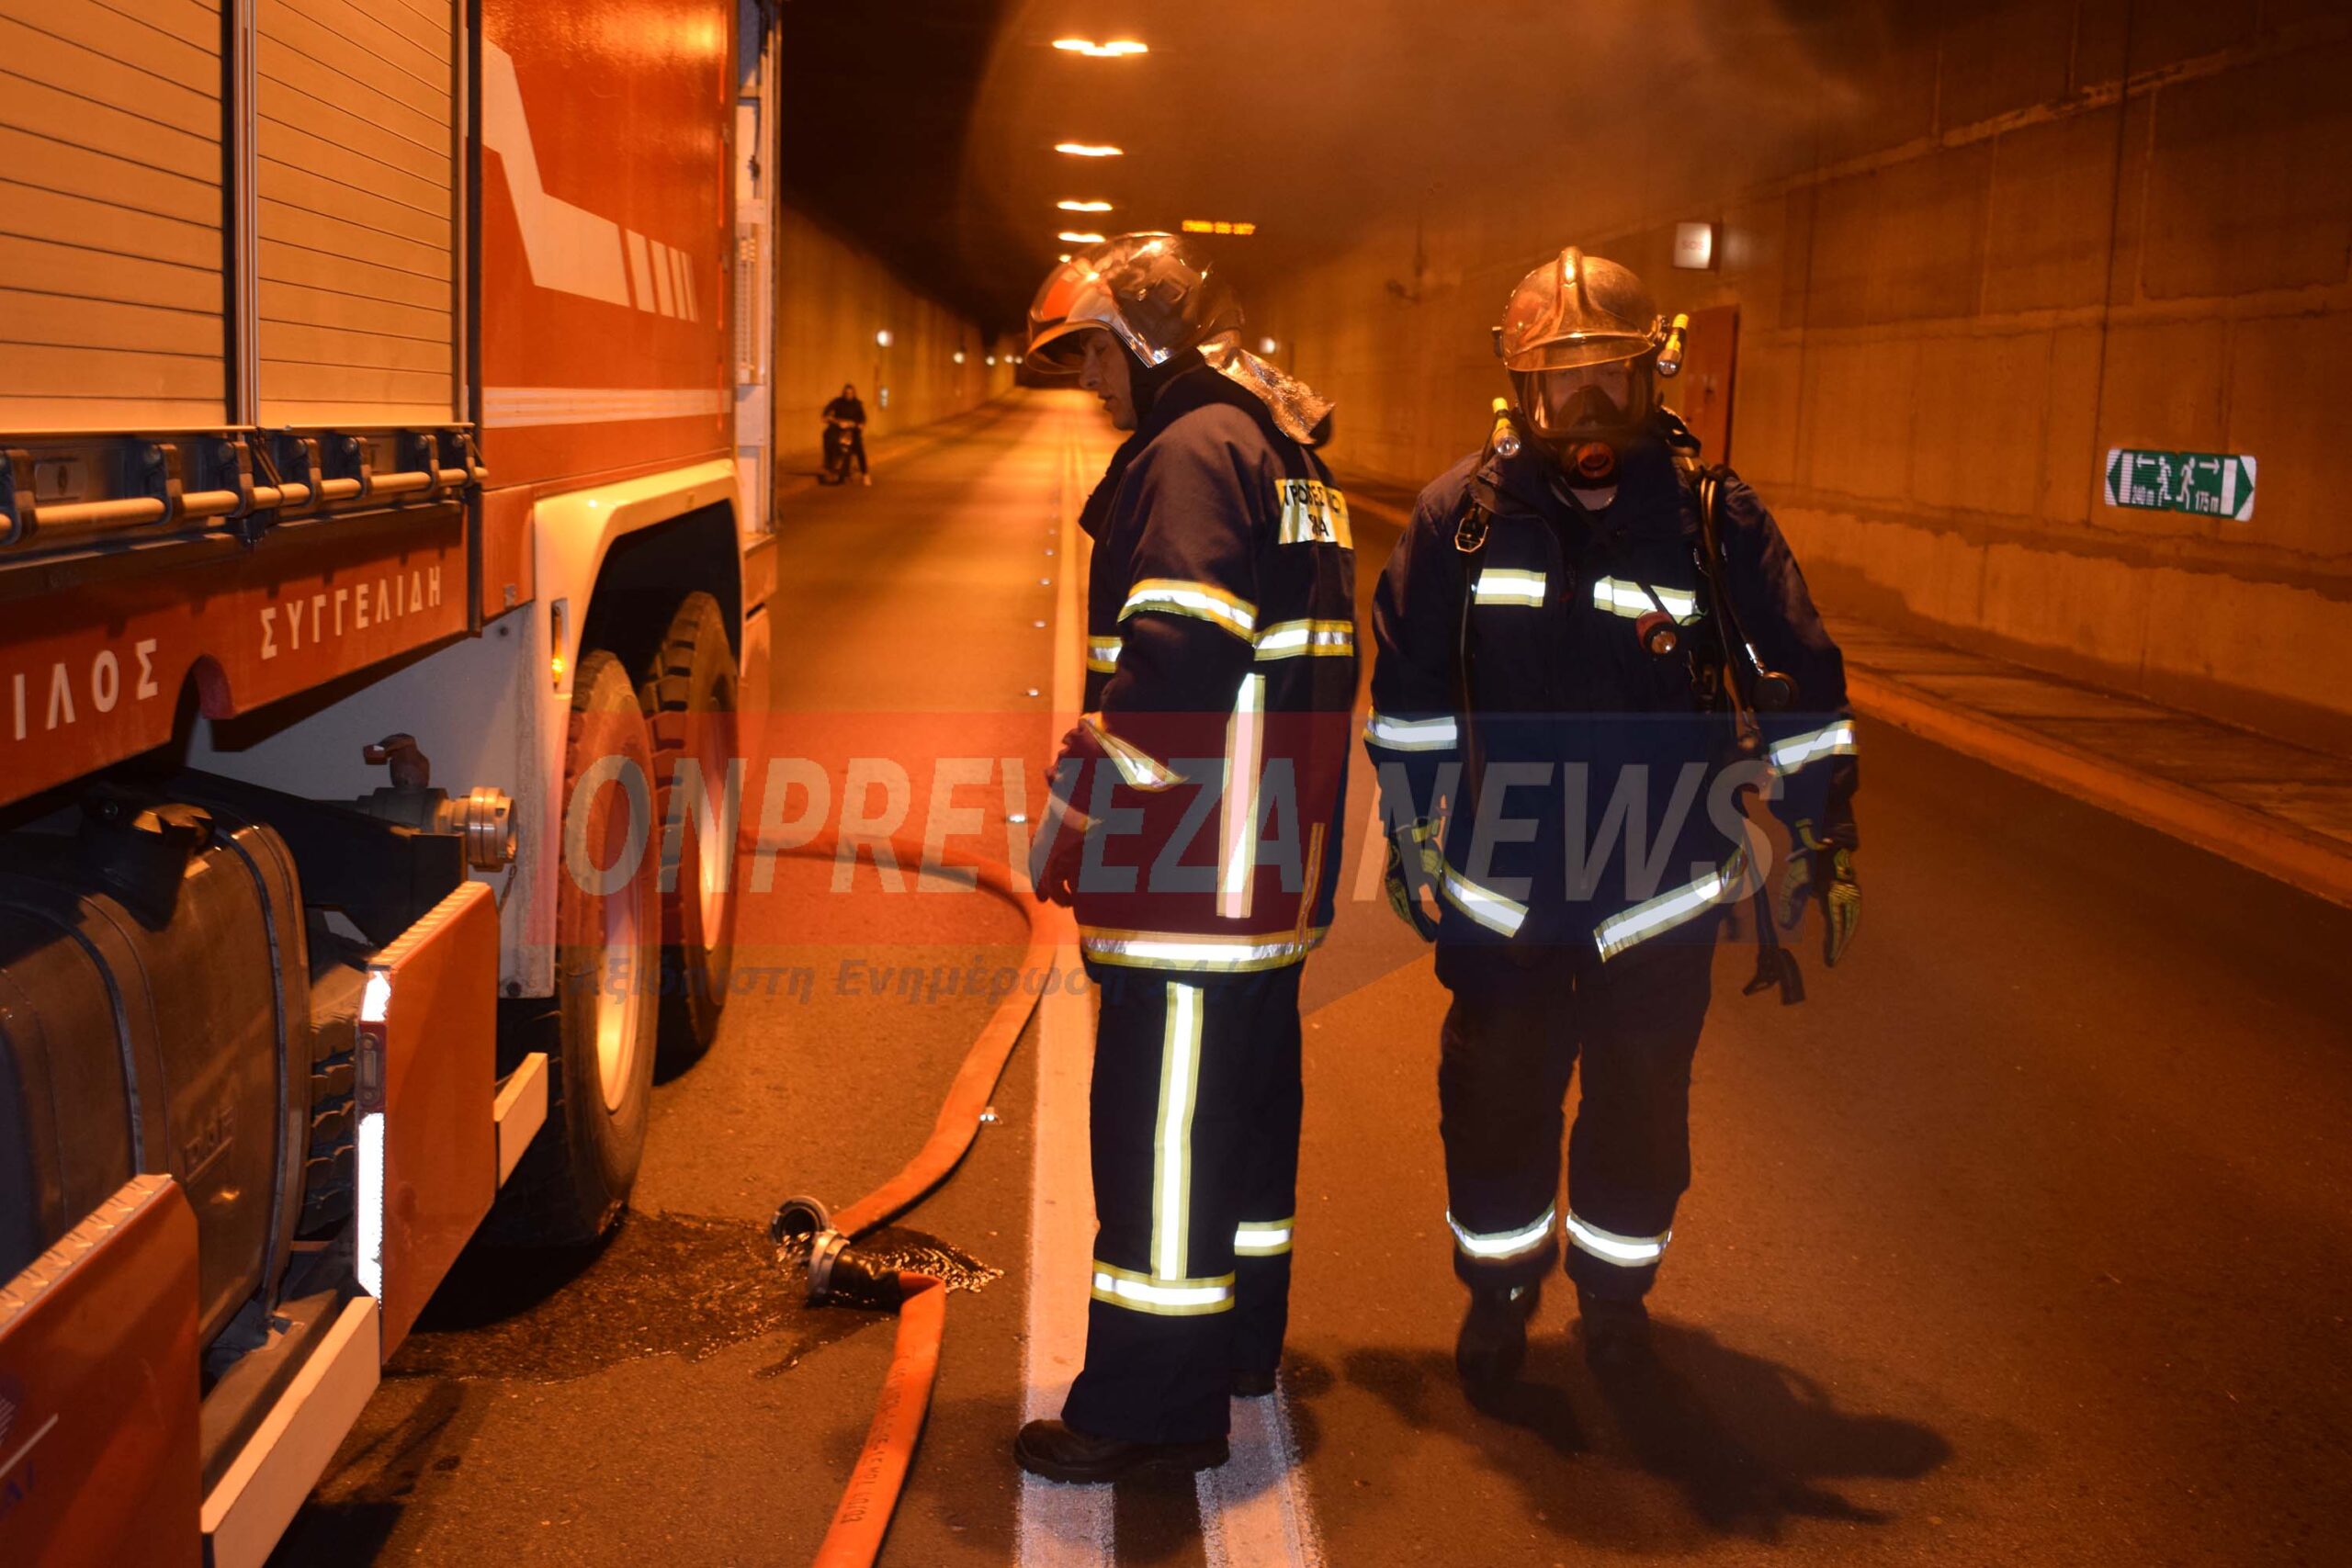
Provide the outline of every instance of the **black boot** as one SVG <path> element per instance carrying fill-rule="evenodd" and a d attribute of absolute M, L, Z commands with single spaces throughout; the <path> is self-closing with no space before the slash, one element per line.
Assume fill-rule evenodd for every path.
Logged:
<path fill-rule="evenodd" d="M 1540 1282 L 1512 1286 L 1472 1287 L 1470 1304 L 1458 1335 L 1455 1355 L 1457 1371 L 1464 1382 L 1476 1385 L 1490 1385 L 1507 1382 L 1517 1373 L 1525 1357 L 1527 1322 L 1540 1303 Z"/>
<path fill-rule="evenodd" d="M 1224 1438 L 1187 1443 L 1147 1443 L 1096 1436 L 1070 1427 L 1059 1420 L 1040 1420 L 1025 1423 L 1014 1441 L 1014 1456 L 1023 1470 L 1053 1481 L 1087 1483 L 1109 1483 L 1139 1472 L 1187 1473 L 1225 1464 L 1230 1452 Z"/>
<path fill-rule="evenodd" d="M 1230 1393 L 1234 1398 L 1251 1399 L 1270 1396 L 1276 1392 L 1278 1381 L 1275 1371 L 1246 1371 L 1237 1370 L 1230 1374 Z"/>
<path fill-rule="evenodd" d="M 1653 1358 L 1649 1320 L 1645 1303 L 1639 1298 L 1627 1300 L 1599 1297 L 1580 1288 L 1577 1292 L 1584 1353 L 1589 1364 L 1600 1371 L 1622 1370 L 1647 1365 Z"/>

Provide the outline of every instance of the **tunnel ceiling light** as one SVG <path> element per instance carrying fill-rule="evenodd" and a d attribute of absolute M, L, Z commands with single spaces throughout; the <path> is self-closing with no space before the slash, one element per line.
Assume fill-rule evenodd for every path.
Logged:
<path fill-rule="evenodd" d="M 1123 155 L 1123 149 L 1109 144 L 1092 144 L 1072 141 L 1065 141 L 1056 145 L 1055 151 L 1067 155 L 1091 158 L 1116 157 Z"/>
<path fill-rule="evenodd" d="M 1134 39 L 1116 39 L 1099 43 L 1089 39 L 1065 38 L 1053 40 L 1053 47 L 1058 51 L 1084 55 L 1089 58 L 1114 59 L 1139 56 L 1148 52 L 1148 45 Z"/>
<path fill-rule="evenodd" d="M 1058 209 L 1075 212 L 1108 212 L 1114 209 L 1113 204 L 1105 200 L 1088 200 L 1065 198 L 1056 203 Z"/>
<path fill-rule="evenodd" d="M 1095 232 L 1070 231 L 1063 231 L 1057 236 L 1062 242 L 1071 243 L 1098 243 L 1102 242 L 1104 238 L 1102 234 Z"/>
<path fill-rule="evenodd" d="M 1254 235 L 1258 226 L 1253 222 L 1186 219 L 1182 221 L 1182 231 L 1192 233 L 1246 236 Z"/>
<path fill-rule="evenodd" d="M 966 351 L 958 350 L 952 355 L 953 363 L 960 366 L 967 362 Z"/>

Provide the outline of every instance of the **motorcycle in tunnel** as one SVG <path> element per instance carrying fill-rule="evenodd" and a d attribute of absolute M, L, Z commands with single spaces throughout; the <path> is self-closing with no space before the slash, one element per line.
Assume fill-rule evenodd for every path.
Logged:
<path fill-rule="evenodd" d="M 820 481 L 826 484 L 845 484 L 849 477 L 857 427 L 850 422 L 829 418 L 824 434 Z"/>

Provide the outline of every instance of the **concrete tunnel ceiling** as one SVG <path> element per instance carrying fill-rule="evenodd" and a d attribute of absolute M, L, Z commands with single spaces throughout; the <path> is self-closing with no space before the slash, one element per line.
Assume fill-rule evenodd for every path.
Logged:
<path fill-rule="evenodd" d="M 1904 87 L 1899 62 L 1935 39 L 1937 7 L 1838 0 L 1699 0 L 1673 6 L 1610 0 L 1571 7 L 1523 0 L 1354 0 L 1350 4 L 1265 4 L 1261 0 L 928 0 L 922 5 L 824 6 L 786 0 L 785 188 L 799 205 L 871 247 L 910 281 L 993 330 L 1016 326 L 1037 281 L 1066 244 L 1057 232 L 1176 227 L 1188 218 L 1257 223 L 1250 239 L 1212 239 L 1247 298 L 1252 276 L 1316 255 L 1400 209 L 1439 208 L 1518 181 L 1538 199 L 1559 203 L 1562 242 L 1578 239 L 1574 160 L 1583 133 L 1597 126 L 1655 125 L 1657 217 L 1678 211 L 1678 168 L 1714 150 L 1811 140 L 1840 110 Z M 1740 72 L 1749 117 L 1736 126 L 1707 123 L 1712 84 Z M 1150 52 L 1136 59 L 1093 59 L 1053 48 L 1058 38 L 1142 39 Z M 1121 146 L 1118 158 L 1073 158 L 1053 151 L 1065 140 Z M 1111 201 L 1106 213 L 1060 211 L 1064 198 Z M 1757 118 L 1758 98 L 1781 112 Z"/>

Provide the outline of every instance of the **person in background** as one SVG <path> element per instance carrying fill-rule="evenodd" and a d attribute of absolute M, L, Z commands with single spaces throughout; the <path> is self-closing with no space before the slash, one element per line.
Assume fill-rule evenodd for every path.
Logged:
<path fill-rule="evenodd" d="M 822 416 L 829 421 L 837 422 L 848 428 L 851 453 L 856 462 L 862 483 L 870 486 L 871 479 L 864 439 L 866 413 L 854 385 L 845 383 L 840 395 L 826 405 Z"/>

